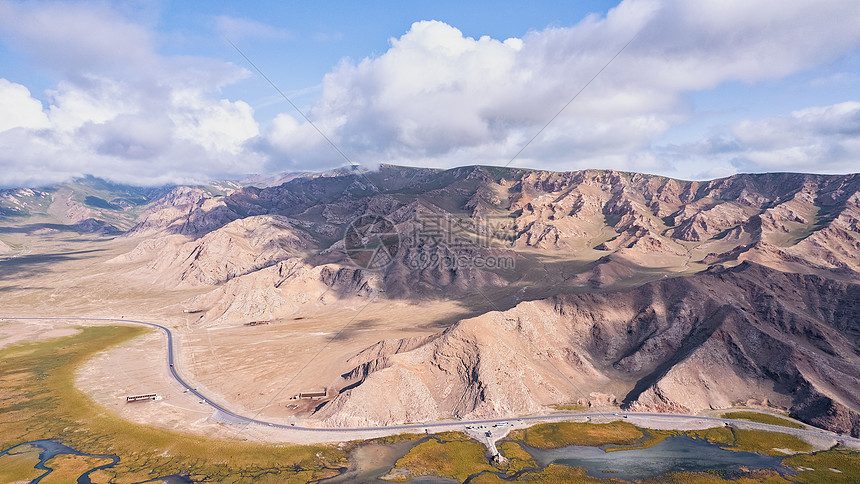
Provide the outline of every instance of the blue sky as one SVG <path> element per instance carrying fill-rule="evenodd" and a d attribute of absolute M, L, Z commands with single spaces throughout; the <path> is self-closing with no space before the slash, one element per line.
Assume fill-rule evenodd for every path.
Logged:
<path fill-rule="evenodd" d="M 627 0 L 620 2 L 246 2 L 0 2 L 0 186 L 35 185 L 91 174 L 130 183 L 192 182 L 244 174 L 331 169 L 344 165 L 344 159 L 225 40 L 235 43 L 351 160 L 369 169 L 380 163 L 443 167 L 480 163 L 560 170 L 611 168 L 698 179 L 752 171 L 854 172 L 860 164 L 860 9 L 851 1 Z M 510 160 L 634 35 L 634 41 L 515 160 Z"/>

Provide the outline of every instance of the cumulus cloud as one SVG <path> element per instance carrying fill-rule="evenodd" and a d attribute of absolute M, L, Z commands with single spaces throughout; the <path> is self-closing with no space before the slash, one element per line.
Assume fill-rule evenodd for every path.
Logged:
<path fill-rule="evenodd" d="M 0 78 L 0 132 L 15 128 L 45 128 L 50 124 L 43 110 L 42 104 L 31 96 L 30 92 L 25 86 Z"/>
<path fill-rule="evenodd" d="M 690 92 L 713 88 L 727 81 L 753 82 L 777 78 L 830 61 L 860 44 L 860 11 L 848 2 L 706 0 L 694 2 L 675 0 L 626 0 L 603 16 L 591 15 L 574 26 L 533 31 L 519 39 L 468 38 L 454 27 L 437 21 L 416 22 L 405 35 L 391 40 L 391 47 L 381 56 L 343 62 L 324 78 L 322 96 L 309 115 L 355 160 L 364 164 L 387 162 L 450 166 L 468 163 L 504 164 L 636 33 L 637 38 L 513 164 L 556 169 L 607 167 L 636 170 L 672 171 L 671 160 L 660 160 L 649 154 L 652 140 L 691 115 L 692 108 L 685 96 Z M 276 167 L 338 162 L 337 156 L 320 155 L 319 135 L 291 118 L 264 134 Z"/>
<path fill-rule="evenodd" d="M 247 77 L 248 71 L 226 62 L 196 57 L 166 57 L 156 53 L 151 32 L 126 20 L 106 7 L 86 4 L 22 4 L 0 3 L 0 28 L 7 43 L 18 46 L 46 67 L 60 72 L 63 80 L 45 94 L 45 107 L 25 86 L 0 78 L 0 168 L 0 185 L 28 185 L 53 182 L 90 173 L 129 183 L 150 184 L 207 180 L 210 176 L 243 174 L 260 170 L 260 157 L 244 149 L 245 143 L 259 135 L 259 126 L 248 103 L 219 98 L 219 88 Z"/>
<path fill-rule="evenodd" d="M 728 129 L 696 143 L 664 147 L 666 157 L 689 160 L 717 167 L 723 175 L 738 172 L 789 171 L 820 173 L 843 173 L 856 171 L 860 157 L 860 102 L 851 101 L 822 107 L 813 107 L 795 111 L 787 115 L 739 122 Z M 714 174 L 706 171 L 705 176 Z"/>
<path fill-rule="evenodd" d="M 854 122 L 852 103 L 801 111 L 770 120 L 750 121 L 695 144 L 652 148 L 653 140 L 691 117 L 695 110 L 687 95 L 734 81 L 753 83 L 782 77 L 830 62 L 860 46 L 860 9 L 845 1 L 723 0 L 625 0 L 605 15 L 592 15 L 571 26 L 532 31 L 518 39 L 470 38 L 453 26 L 437 21 L 417 21 L 381 55 L 338 63 L 323 79 L 318 97 L 307 113 L 316 128 L 292 111 L 278 114 L 261 129 L 253 109 L 245 101 L 224 99 L 220 88 L 250 77 L 250 71 L 216 59 L 159 55 L 157 33 L 99 4 L 20 4 L 0 1 L 0 40 L 58 73 L 62 81 L 39 98 L 13 79 L 0 82 L 0 184 L 18 184 L 89 173 L 133 183 L 180 182 L 208 177 L 264 171 L 323 169 L 340 166 L 345 162 L 316 129 L 323 131 L 350 159 L 369 167 L 381 162 L 440 167 L 479 163 L 505 165 L 633 37 L 631 45 L 513 161 L 512 165 L 551 169 L 610 168 L 688 175 L 694 164 L 708 163 L 707 176 L 740 170 L 803 169 L 804 159 L 829 164 L 811 171 L 839 171 L 856 151 L 857 131 L 825 130 L 825 119 Z M 216 30 L 232 38 L 282 38 L 287 33 L 250 20 L 224 16 L 214 19 Z"/>

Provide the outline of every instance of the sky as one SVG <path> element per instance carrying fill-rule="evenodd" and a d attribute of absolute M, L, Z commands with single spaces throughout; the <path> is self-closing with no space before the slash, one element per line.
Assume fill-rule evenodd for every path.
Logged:
<path fill-rule="evenodd" d="M 618 169 L 689 179 L 709 179 L 738 173 L 784 171 L 840 174 L 860 170 L 860 6 L 855 0 L 669 0 L 486 2 L 285 2 L 145 1 L 19 2 L 0 0 L 0 186 L 39 186 L 89 174 L 129 184 L 197 183 L 252 174 L 330 170 L 355 164 L 370 170 L 382 163 L 441 168 L 477 164 L 557 170 Z"/>

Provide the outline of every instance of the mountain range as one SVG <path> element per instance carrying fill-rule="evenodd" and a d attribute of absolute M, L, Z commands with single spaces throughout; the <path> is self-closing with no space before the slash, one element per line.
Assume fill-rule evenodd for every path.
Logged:
<path fill-rule="evenodd" d="M 69 226 L 132 243 L 135 248 L 108 261 L 106 270 L 132 271 L 146 283 L 168 293 L 194 292 L 180 303 L 186 313 L 199 315 L 195 327 L 208 328 L 258 321 L 286 321 L 310 311 L 374 302 L 380 304 L 441 300 L 453 301 L 470 313 L 427 336 L 386 339 L 342 359 L 340 376 L 326 383 L 330 396 L 305 416 L 330 425 L 370 425 L 464 417 L 513 416 L 541 412 L 554 405 L 606 406 L 683 413 L 748 405 L 778 408 L 814 425 L 860 437 L 860 197 L 860 175 L 742 174 L 710 181 L 685 181 L 644 174 L 602 170 L 559 172 L 478 166 L 441 170 L 384 165 L 374 172 L 348 171 L 283 178 L 278 185 L 181 186 L 145 189 L 99 184 L 93 179 L 50 190 L 17 189 L 0 192 L 0 216 L 11 226 L 38 229 L 35 222 L 53 214 Z M 0 255 L 17 250 L 0 235 Z"/>

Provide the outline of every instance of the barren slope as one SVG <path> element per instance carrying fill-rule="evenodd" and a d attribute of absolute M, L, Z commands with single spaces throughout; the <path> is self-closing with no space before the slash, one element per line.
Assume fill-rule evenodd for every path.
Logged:
<path fill-rule="evenodd" d="M 408 351 L 400 351 L 401 345 L 387 343 L 390 351 L 378 351 L 346 374 L 338 386 L 346 389 L 318 412 L 319 419 L 338 425 L 383 424 L 444 418 L 504 417 L 536 412 L 546 405 L 571 402 L 602 404 L 616 400 L 635 409 L 693 412 L 711 408 L 726 408 L 752 399 L 792 411 L 811 423 L 857 435 L 860 431 L 860 397 L 850 389 L 860 387 L 860 285 L 830 282 L 817 276 L 782 273 L 748 263 L 733 269 L 651 283 L 626 292 L 562 297 L 523 303 L 506 312 L 494 312 L 458 323 L 434 339 Z"/>

